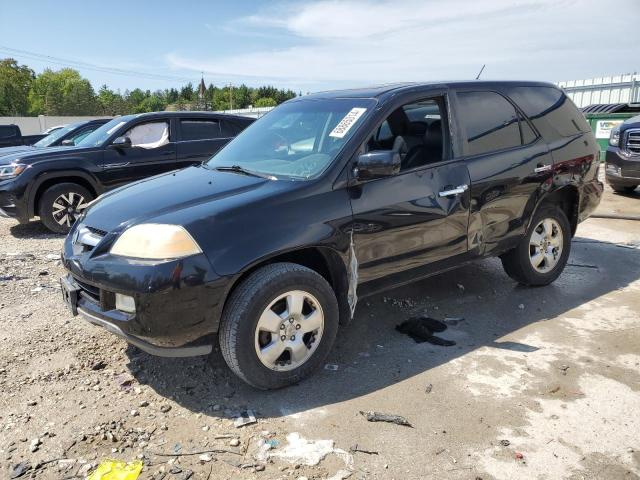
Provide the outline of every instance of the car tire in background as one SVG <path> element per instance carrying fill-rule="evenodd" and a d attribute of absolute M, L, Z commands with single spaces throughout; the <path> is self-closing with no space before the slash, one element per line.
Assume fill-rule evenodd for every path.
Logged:
<path fill-rule="evenodd" d="M 571 246 L 571 227 L 565 214 L 560 208 L 550 206 L 543 206 L 537 211 L 532 220 L 528 231 L 517 247 L 501 256 L 504 269 L 509 276 L 521 284 L 529 286 L 543 286 L 552 283 L 562 272 L 567 262 Z"/>
<path fill-rule="evenodd" d="M 333 345 L 338 329 L 338 304 L 334 292 L 329 284 L 321 275 L 310 269 L 294 263 L 274 263 L 263 267 L 250 274 L 233 292 L 225 306 L 221 321 L 219 340 L 224 359 L 234 373 L 251 385 L 260 389 L 275 389 L 297 383 L 321 365 L 325 360 Z"/>
<path fill-rule="evenodd" d="M 94 195 L 83 186 L 73 183 L 61 183 L 49 187 L 42 195 L 39 202 L 38 213 L 43 224 L 50 230 L 56 233 L 67 234 L 88 203 L 94 199 Z"/>

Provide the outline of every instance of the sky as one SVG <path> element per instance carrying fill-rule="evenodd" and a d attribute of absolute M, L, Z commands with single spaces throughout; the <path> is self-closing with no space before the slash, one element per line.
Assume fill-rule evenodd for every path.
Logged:
<path fill-rule="evenodd" d="M 251 86 L 270 84 L 303 92 L 395 82 L 475 78 L 484 63 L 483 79 L 523 79 L 557 81 L 590 78 L 640 71 L 640 0 L 383 0 L 251 1 L 235 0 L 185 1 L 119 1 L 102 2 L 67 0 L 60 1 L 0 0 L 0 58 L 11 56 L 39 72 L 48 67 L 56 70 L 64 65 L 74 66 L 97 88 L 103 84 L 122 90 L 138 87 L 151 90 L 178 87 L 189 81 L 198 83 L 202 74 L 207 84 L 224 85 L 245 83 Z"/>

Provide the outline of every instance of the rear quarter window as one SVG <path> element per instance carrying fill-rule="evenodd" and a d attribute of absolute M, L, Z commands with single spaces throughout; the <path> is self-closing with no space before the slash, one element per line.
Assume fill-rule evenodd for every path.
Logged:
<path fill-rule="evenodd" d="M 180 121 L 180 125 L 183 141 L 215 139 L 223 137 L 226 135 L 221 134 L 220 122 L 216 120 L 190 119 L 183 119 Z"/>
<path fill-rule="evenodd" d="M 515 87 L 508 90 L 508 95 L 522 110 L 539 130 L 546 130 L 547 124 L 561 136 L 567 137 L 582 133 L 591 132 L 591 128 L 583 115 L 569 98 L 559 89 L 552 87 Z"/>

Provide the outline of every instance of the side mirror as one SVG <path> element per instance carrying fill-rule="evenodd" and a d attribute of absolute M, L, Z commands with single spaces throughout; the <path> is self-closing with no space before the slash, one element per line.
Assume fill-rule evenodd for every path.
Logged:
<path fill-rule="evenodd" d="M 70 139 L 66 139 L 61 142 L 61 146 L 74 146 L 75 144 L 75 142 L 74 141 Z"/>
<path fill-rule="evenodd" d="M 116 138 L 115 138 L 111 144 L 110 146 L 114 148 L 131 148 L 132 144 L 131 139 L 127 136 L 120 136 Z"/>
<path fill-rule="evenodd" d="M 359 155 L 354 171 L 355 177 L 359 180 L 366 180 L 392 176 L 399 173 L 401 166 L 401 159 L 400 155 L 397 151 L 389 150 L 382 150 L 378 151 L 373 151 Z"/>

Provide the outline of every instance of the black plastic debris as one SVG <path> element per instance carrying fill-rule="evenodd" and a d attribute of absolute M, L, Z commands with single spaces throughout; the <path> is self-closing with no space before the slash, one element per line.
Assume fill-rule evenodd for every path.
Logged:
<path fill-rule="evenodd" d="M 396 330 L 409 336 L 417 343 L 427 342 L 439 346 L 452 346 L 457 344 L 453 341 L 444 339 L 433 334 L 447 330 L 447 325 L 441 321 L 425 316 L 418 317 L 413 317 L 396 326 Z"/>
<path fill-rule="evenodd" d="M 9 479 L 14 479 L 19 478 L 26 474 L 31 468 L 28 462 L 21 462 L 14 466 L 11 471 Z"/>
<path fill-rule="evenodd" d="M 407 419 L 401 416 L 397 415 L 381 413 L 373 411 L 360 411 L 360 414 L 364 416 L 368 422 L 381 422 L 392 423 L 397 425 L 410 427 L 413 428 Z"/>

